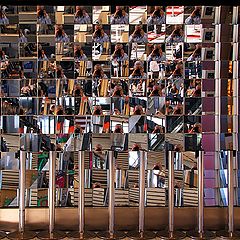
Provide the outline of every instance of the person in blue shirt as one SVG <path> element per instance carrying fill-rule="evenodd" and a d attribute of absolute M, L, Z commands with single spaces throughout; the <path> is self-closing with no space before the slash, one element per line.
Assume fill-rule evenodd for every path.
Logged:
<path fill-rule="evenodd" d="M 149 55 L 147 60 L 150 61 L 158 61 L 156 62 L 166 61 L 166 57 L 165 53 L 163 53 L 161 46 L 159 44 L 155 44 L 153 49 L 151 53 Z"/>
<path fill-rule="evenodd" d="M 200 24 L 201 22 L 201 14 L 200 9 L 197 5 L 194 10 L 189 17 L 186 18 L 185 23 L 186 24 Z"/>
<path fill-rule="evenodd" d="M 3 6 L 0 10 L 0 25 L 8 25 L 9 24 L 9 20 L 6 15 L 4 9 L 3 11 L 4 7 Z"/>
<path fill-rule="evenodd" d="M 128 60 L 128 55 L 124 52 L 123 45 L 121 44 L 116 44 L 115 47 L 115 49 L 111 57 L 111 60 L 122 61 Z"/>
<path fill-rule="evenodd" d="M 171 34 L 167 37 L 166 42 L 167 43 L 176 43 L 183 42 L 184 38 L 183 35 L 183 31 L 181 27 L 177 25 L 175 25 L 175 27 Z"/>
<path fill-rule="evenodd" d="M 86 10 L 85 9 L 80 7 L 81 6 L 76 6 L 76 11 L 75 16 L 74 23 L 81 24 L 89 24 L 91 23 L 91 19 Z"/>
<path fill-rule="evenodd" d="M 37 6 L 37 23 L 40 24 L 46 24 L 51 25 L 52 23 L 50 18 L 43 6 Z"/>
<path fill-rule="evenodd" d="M 166 19 L 165 14 L 163 10 L 160 6 L 155 6 L 154 12 L 153 12 L 147 20 L 147 22 L 148 26 L 155 25 L 159 25 L 164 24 L 166 23 Z"/>
<path fill-rule="evenodd" d="M 58 42 L 67 43 L 69 42 L 69 38 L 63 29 L 62 25 L 60 25 L 56 27 L 55 36 L 55 41 Z"/>
<path fill-rule="evenodd" d="M 83 50 L 80 46 L 76 46 L 75 48 L 74 55 L 75 61 L 87 61 L 88 59 L 86 55 L 85 55 Z"/>
<path fill-rule="evenodd" d="M 95 30 L 93 34 L 93 41 L 97 43 L 101 43 L 108 42 L 110 41 L 108 36 L 104 31 L 102 27 L 103 26 L 98 24 L 96 25 L 95 26 Z"/>
<path fill-rule="evenodd" d="M 110 19 L 111 19 L 110 22 L 112 24 L 128 24 L 129 19 L 128 16 L 128 15 L 124 9 L 120 6 L 116 6 L 116 10 L 114 14 L 112 15 Z"/>
<path fill-rule="evenodd" d="M 141 25 L 136 25 L 135 28 L 134 32 L 130 35 L 129 40 L 129 42 L 134 42 L 142 44 L 142 43 L 146 43 L 148 42 L 147 33 L 143 32 L 145 31 L 143 30 Z"/>

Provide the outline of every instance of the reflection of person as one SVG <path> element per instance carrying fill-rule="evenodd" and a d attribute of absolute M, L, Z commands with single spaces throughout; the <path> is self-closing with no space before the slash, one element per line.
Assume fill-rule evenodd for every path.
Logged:
<path fill-rule="evenodd" d="M 200 24 L 201 22 L 201 16 L 200 7 L 196 6 L 194 10 L 189 17 L 186 18 L 185 23 L 186 24 Z"/>
<path fill-rule="evenodd" d="M 144 114 L 143 109 L 144 108 L 140 105 L 136 105 L 134 108 L 134 112 L 133 115 L 140 115 Z"/>
<path fill-rule="evenodd" d="M 145 72 L 144 74 L 144 70 L 143 63 L 140 61 L 136 61 L 134 64 L 134 68 L 132 73 L 129 77 L 129 79 L 139 78 L 144 79 L 146 79 L 147 76 Z"/>
<path fill-rule="evenodd" d="M 155 44 L 153 49 L 151 53 L 149 55 L 147 60 L 150 61 L 158 61 L 156 62 L 162 61 L 166 61 L 166 57 L 165 53 L 163 53 L 161 46 L 157 44 Z"/>
<path fill-rule="evenodd" d="M 38 60 L 43 61 L 48 61 L 48 59 L 46 55 L 44 50 L 42 49 L 40 52 L 39 57 L 38 55 Z"/>
<path fill-rule="evenodd" d="M 62 25 L 58 25 L 56 28 L 55 34 L 55 38 L 56 42 L 69 42 L 69 38 L 63 29 Z"/>
<path fill-rule="evenodd" d="M 129 60 L 128 59 L 128 55 L 124 52 L 123 45 L 121 44 L 116 44 L 115 47 L 115 49 L 111 57 L 112 60 L 121 61 Z"/>
<path fill-rule="evenodd" d="M 103 113 L 102 109 L 100 105 L 96 105 L 95 107 L 94 105 L 93 115 L 102 115 Z"/>
<path fill-rule="evenodd" d="M 165 23 L 166 21 L 165 15 L 163 9 L 159 6 L 155 6 L 154 9 L 154 11 L 150 16 L 147 21 L 147 24 L 150 25 L 160 25 Z"/>
<path fill-rule="evenodd" d="M 128 15 L 125 11 L 121 6 L 116 6 L 116 10 L 114 14 L 111 17 L 111 21 L 110 19 L 111 24 L 128 24 Z"/>
<path fill-rule="evenodd" d="M 104 165 L 106 159 L 106 155 L 103 151 L 103 148 L 101 144 L 96 144 L 96 145 L 93 151 L 94 158 L 93 163 L 93 167 L 96 168 L 100 168 L 102 169 Z"/>
<path fill-rule="evenodd" d="M 202 131 L 202 125 L 199 123 L 195 123 L 193 127 L 189 132 L 190 133 L 201 133 Z"/>
<path fill-rule="evenodd" d="M 75 16 L 74 23 L 81 24 L 87 24 L 91 23 L 91 19 L 88 14 L 86 10 L 85 9 L 80 7 L 81 6 L 76 6 L 76 11 Z"/>
<path fill-rule="evenodd" d="M 202 46 L 200 44 L 196 44 L 196 47 L 192 54 L 187 58 L 187 61 L 193 61 L 200 60 L 201 58 L 201 52 Z"/>
<path fill-rule="evenodd" d="M 7 7 L 2 7 L 0 10 L 0 25 L 8 25 L 9 24 L 9 20 L 6 15 L 5 12 L 5 10 L 3 10 Z"/>
<path fill-rule="evenodd" d="M 114 133 L 123 133 L 123 129 L 121 124 L 116 124 L 115 126 Z"/>
<path fill-rule="evenodd" d="M 135 28 L 134 32 L 130 35 L 129 40 L 129 42 L 143 43 L 147 43 L 148 39 L 147 38 L 147 33 L 143 32 L 145 31 L 143 30 L 141 25 L 136 25 Z"/>
<path fill-rule="evenodd" d="M 181 27 L 177 25 L 175 25 L 174 29 L 171 34 L 167 37 L 166 42 L 167 43 L 174 43 L 183 42 L 184 38 L 183 40 L 183 31 Z"/>
<path fill-rule="evenodd" d="M 108 78 L 107 77 L 103 70 L 101 65 L 100 64 L 96 64 L 94 67 L 93 78 L 104 79 Z"/>
<path fill-rule="evenodd" d="M 113 90 L 112 97 L 123 97 L 124 95 L 123 91 L 122 86 L 118 85 L 116 85 Z"/>
<path fill-rule="evenodd" d="M 93 41 L 97 43 L 100 43 L 109 42 L 109 38 L 107 34 L 104 31 L 102 25 L 97 24 L 96 26 L 95 24 L 95 30 L 93 34 Z"/>
<path fill-rule="evenodd" d="M 52 24 L 51 20 L 48 14 L 47 15 L 45 8 L 44 10 L 44 6 L 37 6 L 37 23 L 40 24 L 48 24 L 48 25 Z"/>
<path fill-rule="evenodd" d="M 88 59 L 86 55 L 84 53 L 83 49 L 79 46 L 75 46 L 74 57 L 76 62 L 77 61 L 87 61 Z"/>

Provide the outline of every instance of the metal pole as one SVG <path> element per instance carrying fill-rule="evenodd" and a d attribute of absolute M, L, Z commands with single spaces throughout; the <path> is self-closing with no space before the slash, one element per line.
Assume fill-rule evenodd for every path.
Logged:
<path fill-rule="evenodd" d="M 228 226 L 229 236 L 231 237 L 233 236 L 234 226 L 234 207 L 233 209 L 234 203 L 234 184 L 233 167 L 233 151 L 228 151 Z"/>
<path fill-rule="evenodd" d="M 49 154 L 49 228 L 50 238 L 53 238 L 53 233 L 55 222 L 55 180 L 56 158 L 56 152 L 52 151 L 50 151 Z"/>
<path fill-rule="evenodd" d="M 114 230 L 114 214 L 115 196 L 114 177 L 114 161 L 113 152 L 111 151 L 109 151 L 109 230 L 110 238 L 113 238 Z"/>
<path fill-rule="evenodd" d="M 80 239 L 83 239 L 84 229 L 84 151 L 79 151 L 79 229 Z"/>
<path fill-rule="evenodd" d="M 174 224 L 174 153 L 173 151 L 169 151 L 169 158 L 168 175 L 168 193 L 169 191 L 168 198 L 169 216 L 169 237 L 172 238 L 173 238 Z"/>
<path fill-rule="evenodd" d="M 19 189 L 20 187 L 19 192 L 20 192 L 19 195 L 19 231 L 22 235 L 23 234 L 25 226 L 25 198 L 26 180 L 26 152 L 24 151 L 20 151 L 20 179 L 19 184 L 20 182 Z"/>
<path fill-rule="evenodd" d="M 147 154 L 142 151 L 140 151 L 140 164 L 139 181 L 139 230 L 140 234 L 142 234 L 144 230 L 144 209 L 145 191 L 145 154 Z"/>
<path fill-rule="evenodd" d="M 204 180 L 203 182 L 204 177 L 204 173 L 203 156 L 203 152 L 201 151 L 199 151 L 198 162 L 198 204 L 199 202 L 198 209 L 198 232 L 201 239 L 203 236 L 203 232 L 204 210 Z"/>

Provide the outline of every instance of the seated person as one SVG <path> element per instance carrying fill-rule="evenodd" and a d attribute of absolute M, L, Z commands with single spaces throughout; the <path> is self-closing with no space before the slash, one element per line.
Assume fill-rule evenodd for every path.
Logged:
<path fill-rule="evenodd" d="M 144 74 L 144 69 L 143 65 L 141 61 L 136 61 L 134 64 L 134 68 L 132 73 L 129 77 L 129 79 L 135 79 L 137 78 L 146 79 L 146 75 L 147 76 L 145 72 Z"/>
<path fill-rule="evenodd" d="M 50 18 L 48 14 L 47 15 L 45 8 L 44 10 L 44 6 L 37 6 L 37 23 L 40 24 L 46 24 L 51 25 L 52 23 Z"/>
<path fill-rule="evenodd" d="M 130 35 L 129 40 L 130 44 L 132 42 L 143 44 L 141 43 L 146 43 L 148 42 L 147 33 L 144 32 L 141 25 L 136 25 L 135 28 L 134 32 Z"/>
<path fill-rule="evenodd" d="M 119 6 L 116 6 L 116 10 L 114 14 L 111 17 L 110 23 L 113 24 L 128 24 L 128 15 L 125 11 L 123 7 Z"/>
<path fill-rule="evenodd" d="M 175 27 L 171 34 L 166 38 L 166 43 L 176 43 L 183 42 L 184 38 L 183 35 L 183 31 L 181 27 L 182 26 L 175 25 Z"/>
<path fill-rule="evenodd" d="M 76 12 L 74 18 L 74 23 L 81 24 L 89 24 L 91 23 L 91 19 L 89 15 L 88 14 L 85 9 L 79 6 L 76 6 Z"/>
<path fill-rule="evenodd" d="M 201 22 L 201 14 L 200 9 L 201 11 L 200 7 L 197 6 L 196 5 L 194 10 L 188 18 L 186 18 L 185 23 L 186 24 L 200 24 Z"/>
<path fill-rule="evenodd" d="M 111 60 L 121 61 L 125 61 L 128 60 L 128 55 L 124 52 L 123 45 L 118 43 L 118 44 L 115 45 L 115 49 L 111 57 Z"/>
<path fill-rule="evenodd" d="M 84 53 L 83 49 L 79 46 L 75 46 L 74 57 L 75 61 L 87 61 L 88 59 L 86 55 Z"/>
<path fill-rule="evenodd" d="M 55 37 L 55 41 L 57 42 L 68 43 L 70 41 L 69 38 L 63 29 L 63 26 L 62 25 L 58 25 L 57 27 L 56 25 Z"/>
<path fill-rule="evenodd" d="M 96 25 L 95 26 L 95 30 L 93 34 L 93 41 L 97 43 L 102 43 L 111 41 L 109 40 L 109 36 L 104 32 L 102 25 L 98 24 Z"/>
<path fill-rule="evenodd" d="M 163 9 L 159 6 L 155 6 L 154 9 L 154 11 L 147 20 L 147 22 L 148 26 L 153 25 L 158 25 L 165 24 L 166 22 L 165 14 L 164 13 Z"/>
<path fill-rule="evenodd" d="M 166 57 L 165 53 L 163 53 L 161 46 L 159 44 L 155 44 L 153 49 L 151 53 L 149 55 L 147 60 L 150 61 L 158 61 L 156 62 L 162 61 L 166 61 Z"/>

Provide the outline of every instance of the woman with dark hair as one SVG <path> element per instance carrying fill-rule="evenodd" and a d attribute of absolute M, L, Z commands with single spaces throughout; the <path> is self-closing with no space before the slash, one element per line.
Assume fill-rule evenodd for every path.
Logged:
<path fill-rule="evenodd" d="M 86 10 L 83 8 L 79 6 L 76 6 L 76 11 L 75 16 L 74 23 L 79 24 L 89 24 L 91 23 L 91 19 L 88 14 Z"/>
<path fill-rule="evenodd" d="M 58 42 L 63 42 L 67 43 L 69 42 L 69 38 L 63 29 L 62 25 L 58 25 L 56 28 L 55 35 L 55 41 Z"/>
<path fill-rule="evenodd" d="M 104 74 L 104 72 L 100 64 L 96 64 L 94 67 L 93 78 L 98 79 L 103 79 L 107 78 L 106 74 Z"/>
<path fill-rule="evenodd" d="M 166 42 L 167 43 L 174 43 L 172 42 L 176 43 L 183 42 L 184 38 L 183 37 L 183 31 L 181 27 L 182 26 L 175 25 L 174 29 L 171 34 L 167 37 Z"/>
<path fill-rule="evenodd" d="M 116 44 L 115 47 L 115 49 L 111 57 L 111 60 L 121 61 L 125 61 L 128 60 L 128 55 L 124 52 L 123 45 L 121 44 Z"/>
<path fill-rule="evenodd" d="M 202 47 L 199 43 L 198 45 L 197 43 L 196 48 L 193 52 L 187 59 L 187 61 L 192 61 L 201 60 L 201 53 Z"/>
<path fill-rule="evenodd" d="M 201 22 L 201 16 L 200 7 L 196 6 L 194 10 L 188 18 L 186 18 L 185 23 L 186 24 L 200 24 Z"/>
<path fill-rule="evenodd" d="M 48 14 L 47 15 L 45 8 L 44 10 L 44 6 L 37 6 L 37 23 L 40 24 L 48 24 L 48 25 L 52 24 L 51 20 Z"/>
<path fill-rule="evenodd" d="M 5 12 L 4 7 L 0 7 L 0 25 L 8 25 L 9 24 L 9 20 L 6 15 Z"/>
<path fill-rule="evenodd" d="M 154 11 L 150 16 L 147 21 L 148 26 L 153 25 L 159 25 L 164 24 L 166 23 L 166 19 L 163 9 L 159 6 L 155 6 L 154 9 Z"/>
<path fill-rule="evenodd" d="M 75 46 L 74 57 L 76 62 L 77 61 L 87 61 L 88 59 L 86 55 L 84 53 L 83 49 L 79 46 Z"/>
<path fill-rule="evenodd" d="M 166 57 L 165 52 L 164 54 L 160 45 L 155 44 L 154 47 L 147 60 L 150 61 L 155 61 L 159 62 L 162 61 L 166 61 Z"/>
<path fill-rule="evenodd" d="M 141 25 L 136 25 L 135 28 L 134 32 L 130 35 L 129 40 L 130 44 L 131 42 L 142 43 L 147 43 L 148 39 L 147 37 L 147 33 L 143 32 L 145 31 L 143 30 Z"/>
<path fill-rule="evenodd" d="M 96 26 L 95 24 L 95 30 L 93 34 L 93 41 L 97 43 L 100 43 L 109 42 L 109 38 L 107 34 L 104 31 L 102 25 L 97 24 Z"/>
<path fill-rule="evenodd" d="M 116 10 L 114 14 L 111 17 L 111 21 L 110 19 L 111 24 L 128 24 L 128 15 L 124 9 L 124 8 L 120 6 L 116 6 Z"/>

